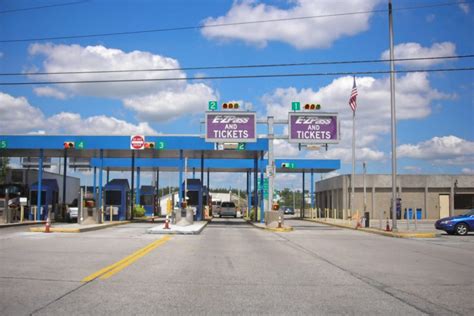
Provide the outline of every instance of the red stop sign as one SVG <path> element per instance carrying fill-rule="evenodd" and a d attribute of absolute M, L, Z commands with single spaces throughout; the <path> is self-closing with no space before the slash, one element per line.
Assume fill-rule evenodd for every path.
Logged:
<path fill-rule="evenodd" d="M 145 140 L 144 136 L 140 135 L 133 135 L 135 136 L 131 136 L 131 149 L 137 150 L 144 149 L 145 145 Z"/>

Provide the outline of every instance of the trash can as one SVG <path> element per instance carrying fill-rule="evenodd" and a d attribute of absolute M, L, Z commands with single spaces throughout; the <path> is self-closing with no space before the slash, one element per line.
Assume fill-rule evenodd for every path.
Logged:
<path fill-rule="evenodd" d="M 369 212 L 365 212 L 364 214 L 365 220 L 365 228 L 369 228 L 370 226 L 370 214 Z"/>

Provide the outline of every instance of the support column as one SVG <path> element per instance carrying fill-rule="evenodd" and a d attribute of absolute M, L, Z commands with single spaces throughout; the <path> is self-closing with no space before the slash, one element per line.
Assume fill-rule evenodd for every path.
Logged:
<path fill-rule="evenodd" d="M 160 216 L 160 210 L 159 210 L 161 206 L 161 199 L 159 191 L 160 175 L 159 168 L 157 168 L 156 173 L 156 180 L 155 185 L 156 197 L 155 202 L 156 200 L 156 204 L 153 210 L 153 217 L 155 214 L 155 209 L 156 211 L 156 215 Z"/>
<path fill-rule="evenodd" d="M 258 218 L 257 218 L 258 198 L 258 158 L 257 153 L 254 158 L 254 205 L 253 203 L 254 209 L 254 219 L 252 219 L 256 222 Z"/>
<path fill-rule="evenodd" d="M 314 173 L 313 169 L 311 169 L 310 180 L 311 181 L 310 186 L 310 190 L 311 204 L 311 208 L 314 209 L 315 207 L 314 187 Z"/>
<path fill-rule="evenodd" d="M 263 223 L 264 223 L 264 215 L 265 211 L 264 206 L 265 202 L 264 191 L 264 169 L 263 165 L 264 157 L 263 152 L 261 154 L 260 165 L 260 169 L 261 189 L 261 197 L 260 206 L 260 222 Z"/>
<path fill-rule="evenodd" d="M 102 188 L 103 182 L 103 151 L 101 148 L 100 153 L 100 160 L 99 179 L 99 194 L 98 207 L 100 211 L 102 207 L 102 196 L 103 186 Z"/>
<path fill-rule="evenodd" d="M 183 175 L 184 165 L 183 150 L 180 150 L 180 155 L 179 160 L 180 158 L 179 171 L 179 189 L 178 198 L 179 206 L 181 207 L 182 200 L 183 196 L 182 197 L 183 191 Z"/>
<path fill-rule="evenodd" d="M 208 167 L 207 172 L 207 200 L 209 204 L 210 188 L 210 171 Z M 210 205 L 211 209 L 212 212 L 212 205 Z"/>
<path fill-rule="evenodd" d="M 67 150 L 65 147 L 64 151 L 63 166 L 63 177 L 62 200 L 63 208 L 66 203 L 66 189 L 67 181 L 66 183 L 67 171 Z M 63 215 L 62 213 L 61 215 Z"/>
<path fill-rule="evenodd" d="M 43 153 L 43 149 L 40 149 L 39 163 L 38 176 L 38 185 L 37 190 L 38 188 L 37 195 L 37 216 L 36 220 L 41 220 L 41 205 L 42 203 L 41 198 L 42 188 L 43 168 L 43 158 L 44 160 Z"/>
<path fill-rule="evenodd" d="M 427 184 L 425 184 L 424 193 L 424 209 L 423 211 L 425 215 L 425 218 L 423 219 L 428 219 L 428 215 L 427 210 L 428 205 L 427 201 L 428 197 L 428 189 Z"/>
<path fill-rule="evenodd" d="M 192 178 L 195 179 L 195 167 L 193 167 L 192 170 Z"/>
<path fill-rule="evenodd" d="M 135 203 L 136 205 L 140 205 L 140 197 L 141 193 L 140 186 L 141 185 L 140 181 L 141 173 L 140 174 L 141 168 L 139 167 L 137 167 L 137 184 L 136 193 L 137 191 L 135 198 Z"/>
<path fill-rule="evenodd" d="M 110 171 L 109 167 L 107 167 L 106 174 L 106 183 L 109 183 L 110 179 L 109 180 Z"/>
<path fill-rule="evenodd" d="M 300 213 L 300 217 L 303 218 L 305 217 L 305 172 L 303 169 L 302 176 L 302 208 Z"/>
<path fill-rule="evenodd" d="M 135 182 L 134 176 L 135 164 L 135 151 L 132 151 L 131 168 L 131 190 L 130 203 L 130 207 L 131 219 L 133 219 L 134 197 L 135 191 L 135 186 L 134 188 Z M 126 216 L 124 217 L 127 217 L 127 213 Z"/>
<path fill-rule="evenodd" d="M 250 214 L 251 202 L 251 171 L 249 170 L 247 170 L 247 180 L 246 184 L 247 200 L 247 216 L 248 218 Z"/>
<path fill-rule="evenodd" d="M 94 201 L 97 202 L 97 195 L 96 191 L 97 185 L 97 167 L 94 167 L 93 174 L 93 193 Z"/>
<path fill-rule="evenodd" d="M 201 152 L 200 171 L 200 175 L 201 185 L 202 191 L 204 188 L 204 154 L 205 153 Z M 205 217 L 205 211 L 204 213 L 205 207 L 205 206 L 202 200 L 202 195 L 201 193 L 200 198 L 202 202 L 199 204 L 201 204 L 200 209 L 197 215 L 197 220 L 200 221 Z M 207 203 L 208 205 L 208 201 L 207 199 Z"/>
<path fill-rule="evenodd" d="M 453 216 L 454 214 L 454 183 L 455 182 L 451 181 L 450 194 L 450 203 L 449 216 Z"/>

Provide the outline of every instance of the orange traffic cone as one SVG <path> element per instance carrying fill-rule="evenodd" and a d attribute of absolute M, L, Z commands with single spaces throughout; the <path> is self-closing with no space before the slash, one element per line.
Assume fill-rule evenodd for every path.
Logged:
<path fill-rule="evenodd" d="M 392 231 L 391 230 L 388 219 L 387 218 L 386 225 L 386 229 L 384 230 L 388 231 Z"/>
<path fill-rule="evenodd" d="M 49 216 L 46 221 L 45 228 L 45 233 L 49 233 L 51 232 L 50 229 L 51 224 Z"/>
<path fill-rule="evenodd" d="M 169 216 L 167 215 L 166 217 L 164 229 L 170 229 L 169 224 Z"/>

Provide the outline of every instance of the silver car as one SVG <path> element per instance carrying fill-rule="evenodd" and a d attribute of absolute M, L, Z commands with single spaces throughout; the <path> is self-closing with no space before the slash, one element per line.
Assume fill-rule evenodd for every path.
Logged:
<path fill-rule="evenodd" d="M 222 202 L 218 210 L 219 217 L 226 216 L 231 216 L 236 218 L 237 216 L 237 210 L 234 202 Z"/>

